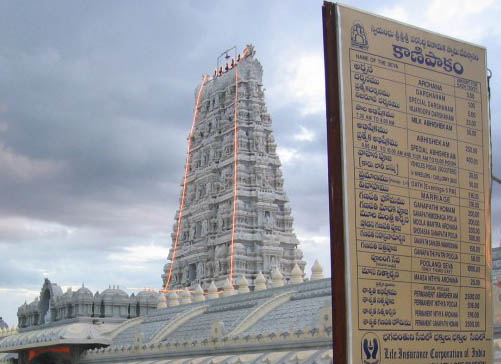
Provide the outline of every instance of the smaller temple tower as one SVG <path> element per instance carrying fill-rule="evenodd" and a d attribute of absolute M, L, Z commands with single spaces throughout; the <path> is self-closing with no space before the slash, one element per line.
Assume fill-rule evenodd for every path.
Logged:
<path fill-rule="evenodd" d="M 23 329 L 38 326 L 46 327 L 55 323 L 66 322 L 88 321 L 96 320 L 104 322 L 121 322 L 127 319 L 143 316 L 156 309 L 161 295 L 155 291 L 147 290 L 141 291 L 136 295 L 129 295 L 117 286 L 111 286 L 100 293 L 93 293 L 83 285 L 76 292 L 69 288 L 64 293 L 59 285 L 52 283 L 49 279 L 45 279 L 39 295 L 34 301 L 28 304 L 26 302 L 18 308 L 18 328 Z M 0 317 L 0 330 L 2 322 Z"/>
<path fill-rule="evenodd" d="M 8 325 L 7 324 L 3 319 L 4 318 L 0 317 L 0 330 L 3 329 L 8 329 Z"/>

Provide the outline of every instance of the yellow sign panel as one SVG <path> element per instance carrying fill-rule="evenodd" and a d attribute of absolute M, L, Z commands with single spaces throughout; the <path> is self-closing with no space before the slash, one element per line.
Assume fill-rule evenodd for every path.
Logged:
<path fill-rule="evenodd" d="M 352 363 L 375 364 L 405 363 L 442 364 L 492 363 L 492 344 L 490 195 L 491 169 L 485 49 L 386 19 L 337 5 L 338 60 L 344 163 L 345 236 L 349 282 L 347 292 L 349 323 L 349 358 Z"/>

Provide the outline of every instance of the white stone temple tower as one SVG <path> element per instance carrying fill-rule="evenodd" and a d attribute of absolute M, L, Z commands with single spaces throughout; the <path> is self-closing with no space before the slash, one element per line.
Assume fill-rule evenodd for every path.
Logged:
<path fill-rule="evenodd" d="M 272 131 L 272 122 L 265 105 L 262 81 L 262 66 L 256 58 L 253 46 L 247 46 L 242 58 L 222 71 L 216 71 L 214 77 L 207 77 L 195 91 L 197 109 L 189 147 L 189 166 L 182 184 L 186 193 L 181 192 L 180 207 L 176 214 L 172 237 L 173 243 L 162 277 L 165 288 L 170 273 L 169 289 L 192 287 L 199 283 L 206 290 L 213 279 L 219 288 L 231 274 L 233 284 L 238 285 L 238 278 L 244 274 L 252 287 L 255 278 L 259 271 L 269 278 L 272 270 L 278 267 L 287 281 L 296 262 L 303 271 L 305 265 L 298 241 L 293 231 L 293 220 L 283 185 L 283 179 Z M 239 142 L 235 154 L 235 141 Z M 235 165 L 237 171 L 235 191 Z"/>

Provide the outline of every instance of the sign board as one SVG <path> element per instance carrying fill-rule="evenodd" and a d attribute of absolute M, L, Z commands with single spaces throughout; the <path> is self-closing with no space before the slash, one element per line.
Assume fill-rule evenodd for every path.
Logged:
<path fill-rule="evenodd" d="M 416 363 L 492 363 L 491 230 L 490 226 L 491 166 L 486 67 L 486 52 L 484 48 L 340 5 L 324 3 L 324 40 L 326 67 L 327 108 L 330 162 L 331 220 L 343 223 L 330 225 L 342 233 L 343 253 L 342 272 L 334 271 L 334 281 L 345 285 L 344 289 L 335 283 L 333 289 L 334 296 L 342 293 L 345 305 L 338 308 L 334 302 L 334 317 L 339 320 L 345 313 L 347 339 L 345 345 L 347 362 L 369 364 Z"/>

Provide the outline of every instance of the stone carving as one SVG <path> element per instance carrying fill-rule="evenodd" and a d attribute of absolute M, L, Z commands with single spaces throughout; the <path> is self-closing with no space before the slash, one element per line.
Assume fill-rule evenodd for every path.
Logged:
<path fill-rule="evenodd" d="M 224 297 L 226 297 L 234 295 L 236 293 L 228 278 L 224 281 L 223 288 L 223 292 L 221 296 Z"/>
<path fill-rule="evenodd" d="M 83 285 L 76 292 L 69 289 L 64 293 L 58 285 L 46 279 L 43 286 L 39 297 L 29 304 L 25 303 L 18 308 L 18 324 L 20 328 L 33 327 L 42 323 L 49 326 L 65 320 L 70 320 L 88 317 L 111 319 L 118 321 L 145 315 L 159 307 L 164 307 L 159 293 L 149 290 L 140 291 L 137 295 L 133 294 L 129 295 L 117 286 L 110 287 L 102 292 L 93 293 Z"/>
<path fill-rule="evenodd" d="M 168 295 L 167 303 L 168 307 L 174 307 L 179 305 L 179 301 L 177 293 L 174 291 L 175 292 L 170 292 Z"/>
<path fill-rule="evenodd" d="M 197 302 L 201 302 L 205 301 L 204 292 L 200 285 L 198 284 L 195 289 L 194 297 L 194 301 Z"/>
<path fill-rule="evenodd" d="M 197 265 L 197 277 L 202 278 L 204 277 L 204 263 L 202 262 L 198 262 Z"/>
<path fill-rule="evenodd" d="M 212 323 L 211 328 L 211 335 L 210 333 L 211 338 L 222 338 L 225 332 L 225 330 L 224 323 L 221 321 L 216 321 Z"/>
<path fill-rule="evenodd" d="M 207 233 L 207 220 L 203 220 L 202 225 L 202 236 L 205 236 Z"/>
<path fill-rule="evenodd" d="M 51 314 L 50 310 L 51 308 L 49 305 L 49 309 L 46 314 L 44 320 L 45 323 L 47 324 L 51 322 Z"/>
<path fill-rule="evenodd" d="M 318 318 L 318 326 L 325 329 L 331 327 L 332 327 L 332 305 L 331 300 L 326 300 L 322 308 L 319 313 Z"/>
<path fill-rule="evenodd" d="M 238 293 L 241 294 L 245 293 L 249 293 L 248 282 L 245 276 L 245 275 L 242 274 L 240 278 L 238 283 L 239 287 L 238 288 Z"/>
<path fill-rule="evenodd" d="M 257 276 L 254 283 L 255 283 L 255 291 L 259 291 L 264 290 L 267 288 L 266 285 L 266 280 L 261 271 L 259 271 Z"/>
<path fill-rule="evenodd" d="M 282 287 L 284 284 L 283 276 L 279 270 L 277 269 L 279 268 L 275 268 L 272 273 L 272 287 L 274 288 L 278 287 Z"/>
<path fill-rule="evenodd" d="M 159 298 L 158 304 L 157 305 L 157 309 L 163 309 L 167 308 L 167 303 L 165 295 L 162 293 L 160 293 Z"/>
<path fill-rule="evenodd" d="M 215 285 L 214 281 L 212 281 L 208 289 L 208 294 L 207 298 L 210 299 L 215 299 L 219 298 L 219 296 L 216 285 Z"/>
<path fill-rule="evenodd" d="M 191 294 L 188 290 L 184 290 L 180 293 L 181 299 L 181 303 L 179 304 L 183 305 L 185 304 L 189 304 L 192 302 L 191 298 Z"/>
<path fill-rule="evenodd" d="M 312 271 L 311 280 L 315 280 L 322 279 L 323 277 L 323 269 L 321 265 L 319 264 L 318 260 L 315 260 L 314 264 L 312 267 Z"/>
<path fill-rule="evenodd" d="M 134 343 L 137 345 L 142 345 L 144 342 L 144 333 L 139 329 L 137 329 L 135 335 L 134 339 Z"/>
<path fill-rule="evenodd" d="M 230 246 L 233 223 L 234 155 L 235 71 L 230 70 L 215 79 L 208 82 L 201 93 L 197 123 L 195 127 L 191 147 L 192 152 L 182 226 L 189 234 L 180 234 L 172 275 L 174 279 L 170 282 L 169 289 L 193 289 L 199 284 L 206 289 L 213 279 L 220 289 L 230 274 Z M 273 135 L 271 118 L 266 110 L 262 82 L 262 66 L 255 57 L 255 49 L 251 45 L 246 48 L 245 55 L 238 64 L 239 74 L 238 87 L 239 97 L 238 122 L 239 126 L 237 164 L 238 168 L 236 236 L 235 244 L 243 248 L 234 254 L 233 280 L 243 274 L 254 278 L 260 270 L 269 279 L 272 269 L 279 268 L 285 280 L 290 279 L 291 271 L 296 263 L 303 273 L 305 265 L 302 253 L 298 248 L 299 243 L 293 231 L 291 211 L 283 186 L 283 180 Z M 165 286 L 170 266 L 168 262 L 164 268 L 163 281 Z M 196 268 L 189 276 L 187 267 L 196 264 Z M 173 248 L 167 260 L 172 261 Z M 175 239 L 177 224 L 175 224 L 173 238 Z"/>
<path fill-rule="evenodd" d="M 303 283 L 303 272 L 302 272 L 297 264 L 295 264 L 291 272 L 291 284 L 296 284 Z"/>

